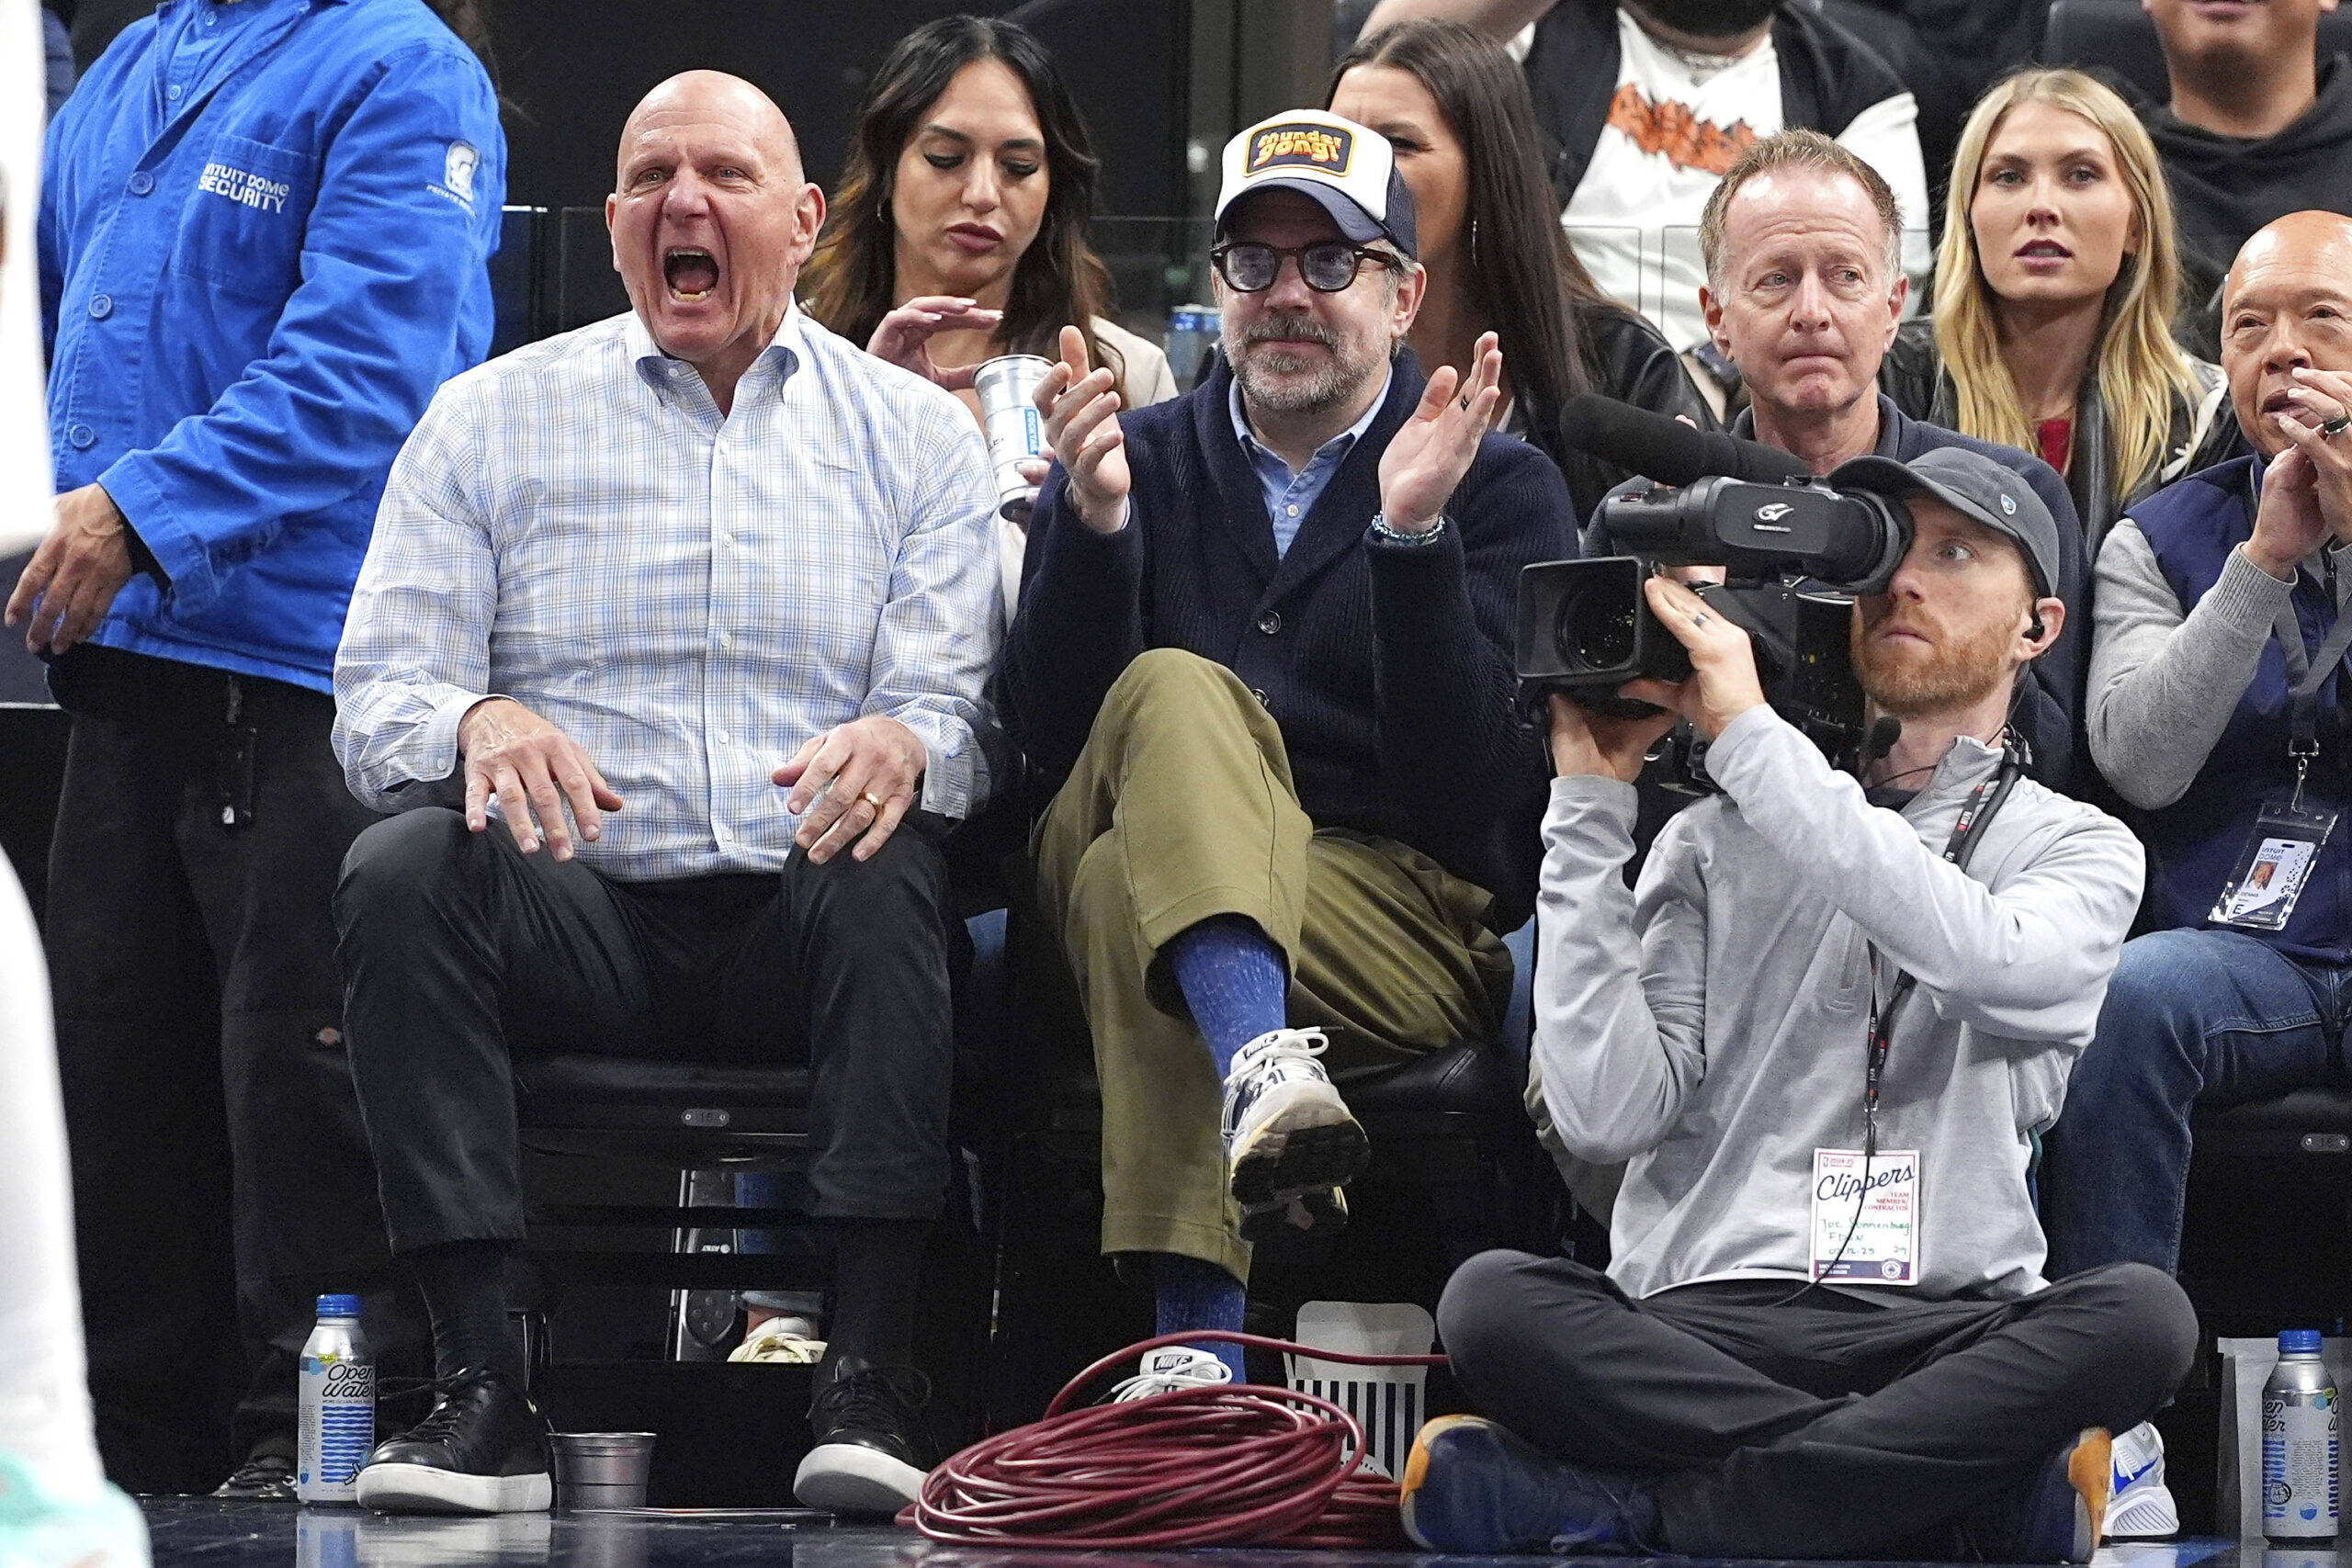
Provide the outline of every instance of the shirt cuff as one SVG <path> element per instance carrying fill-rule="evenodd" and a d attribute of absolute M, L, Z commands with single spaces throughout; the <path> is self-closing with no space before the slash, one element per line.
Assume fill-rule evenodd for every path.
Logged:
<path fill-rule="evenodd" d="M 420 766 L 413 782 L 429 784 L 444 781 L 457 772 L 461 761 L 458 734 L 463 719 L 475 706 L 492 700 L 514 700 L 500 693 L 480 694 L 461 693 L 438 701 L 422 731 Z"/>

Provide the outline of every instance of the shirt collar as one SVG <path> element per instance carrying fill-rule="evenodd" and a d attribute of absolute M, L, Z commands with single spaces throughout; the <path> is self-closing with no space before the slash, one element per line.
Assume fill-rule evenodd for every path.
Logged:
<path fill-rule="evenodd" d="M 664 353 L 653 338 L 641 315 L 634 308 L 629 311 L 624 335 L 630 358 L 641 378 L 658 390 L 671 387 L 681 375 L 693 373 L 691 366 Z M 771 341 L 745 371 L 745 381 L 763 364 L 773 360 L 776 367 L 775 382 L 780 386 L 797 366 L 806 362 L 805 318 L 793 299 Z"/>
<path fill-rule="evenodd" d="M 1361 416 L 1351 426 L 1321 446 L 1310 459 L 1310 465 L 1329 456 L 1335 458 L 1363 434 L 1385 405 L 1394 377 L 1394 363 L 1392 359 L 1378 393 Z M 1233 378 L 1228 391 L 1228 408 L 1236 435 L 1245 455 L 1254 458 L 1261 454 L 1275 461 L 1284 461 L 1256 441 L 1247 420 L 1238 375 Z"/>

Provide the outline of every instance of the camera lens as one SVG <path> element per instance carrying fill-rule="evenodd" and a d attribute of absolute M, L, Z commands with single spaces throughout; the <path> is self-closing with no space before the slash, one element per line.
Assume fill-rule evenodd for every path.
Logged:
<path fill-rule="evenodd" d="M 1636 608 L 1640 590 L 1638 568 L 1625 572 L 1595 570 L 1580 575 L 1560 601 L 1555 623 L 1555 639 L 1563 665 L 1577 673 L 1611 672 L 1627 668 L 1634 658 L 1636 640 Z"/>

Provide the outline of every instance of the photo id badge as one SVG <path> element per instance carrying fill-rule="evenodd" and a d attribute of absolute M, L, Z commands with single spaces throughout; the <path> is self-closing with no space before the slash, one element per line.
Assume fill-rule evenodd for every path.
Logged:
<path fill-rule="evenodd" d="M 2264 807 L 2209 919 L 2211 922 L 2244 929 L 2274 931 L 2285 929 L 2319 852 L 2335 823 L 2337 811 L 2273 802 Z"/>
<path fill-rule="evenodd" d="M 1812 1279 L 1887 1286 L 1911 1286 L 1919 1280 L 1918 1229 L 1919 1160 L 1917 1151 L 1882 1150 L 1866 1161 L 1862 1150 L 1816 1149 L 1812 1202 Z"/>

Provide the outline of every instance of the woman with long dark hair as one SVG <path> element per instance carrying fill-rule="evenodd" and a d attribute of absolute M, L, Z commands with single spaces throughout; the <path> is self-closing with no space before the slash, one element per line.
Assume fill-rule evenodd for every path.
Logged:
<path fill-rule="evenodd" d="M 1086 127 L 1043 44 L 1020 25 L 990 17 L 956 15 L 928 23 L 901 39 L 871 80 L 859 111 L 847 164 L 817 249 L 803 274 L 803 304 L 828 327 L 968 394 L 971 370 L 987 358 L 1017 352 L 1056 356 L 1059 328 L 1073 324 L 1085 336 L 1091 358 L 1117 371 L 1123 407 L 1160 400 L 1177 390 L 1161 350 L 1109 321 L 1111 280 L 1087 242 L 1099 168 Z"/>
<path fill-rule="evenodd" d="M 846 164 L 815 252 L 802 275 L 803 306 L 825 326 L 954 391 L 979 416 L 972 376 L 982 362 L 1010 353 L 1057 357 L 1060 328 L 1074 325 L 1085 338 L 1090 363 L 1113 368 L 1123 408 L 1171 399 L 1179 390 L 1162 349 L 1110 321 L 1111 279 L 1085 237 L 1093 211 L 1098 165 L 1084 122 L 1043 44 L 1017 23 L 961 14 L 929 22 L 903 39 L 872 77 L 860 107 Z M 1009 521 L 1000 529 L 1006 615 L 1018 590 L 1025 532 Z"/>
<path fill-rule="evenodd" d="M 1611 487 L 1629 475 L 1566 445 L 1558 432 L 1559 412 L 1568 397 L 1587 389 L 1713 428 L 1716 421 L 1665 339 L 1640 316 L 1602 296 L 1567 243 L 1541 161 L 1534 109 L 1521 69 L 1494 43 L 1458 23 L 1419 18 L 1385 28 L 1359 41 L 1336 66 L 1325 107 L 1387 136 L 1415 199 L 1421 262 L 1430 275 L 1426 298 L 1408 340 L 1425 368 L 1469 367 L 1480 333 L 1498 334 L 1506 368 L 1506 427 L 1549 453 L 1564 470 L 1582 521 Z"/>

